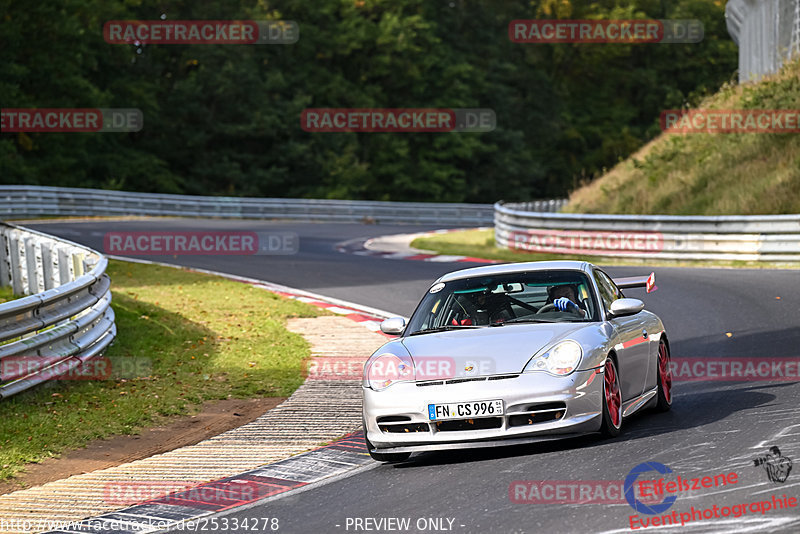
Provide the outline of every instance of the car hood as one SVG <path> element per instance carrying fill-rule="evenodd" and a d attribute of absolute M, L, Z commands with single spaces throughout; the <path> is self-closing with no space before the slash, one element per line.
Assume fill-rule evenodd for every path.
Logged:
<path fill-rule="evenodd" d="M 589 327 L 590 323 L 541 323 L 539 324 L 522 324 L 449 331 L 402 338 L 402 343 L 410 353 L 418 370 L 417 380 L 435 379 L 446 377 L 444 369 L 451 369 L 450 375 L 456 377 L 464 377 L 520 373 L 531 358 L 542 349 L 584 328 Z"/>

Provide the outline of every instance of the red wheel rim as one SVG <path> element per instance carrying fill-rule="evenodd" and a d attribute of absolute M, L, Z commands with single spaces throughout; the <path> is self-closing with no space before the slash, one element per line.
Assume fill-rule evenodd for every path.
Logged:
<path fill-rule="evenodd" d="M 618 380 L 614 365 L 610 358 L 605 363 L 605 389 L 604 387 L 606 404 L 612 425 L 616 428 L 620 427 L 621 417 L 621 395 L 619 387 Z"/>
<path fill-rule="evenodd" d="M 672 377 L 670 365 L 670 356 L 664 343 L 661 343 L 659 347 L 659 354 L 658 358 L 659 374 L 663 392 L 665 399 L 668 403 L 671 403 L 671 395 Z"/>

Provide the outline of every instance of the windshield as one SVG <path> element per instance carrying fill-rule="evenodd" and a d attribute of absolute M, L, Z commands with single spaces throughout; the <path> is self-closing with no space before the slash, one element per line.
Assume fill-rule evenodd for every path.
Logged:
<path fill-rule="evenodd" d="M 517 273 L 476 277 L 435 284 L 425 296 L 410 320 L 406 335 L 411 335 L 448 329 L 500 326 L 512 323 L 537 322 L 585 322 L 598 320 L 598 307 L 587 276 L 581 271 L 532 271 Z M 572 304 L 561 301 L 563 311 L 556 306 L 555 300 L 567 298 Z"/>

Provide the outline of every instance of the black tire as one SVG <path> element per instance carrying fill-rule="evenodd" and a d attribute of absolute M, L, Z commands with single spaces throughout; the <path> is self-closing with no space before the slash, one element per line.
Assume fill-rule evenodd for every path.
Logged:
<path fill-rule="evenodd" d="M 364 438 L 367 449 L 372 459 L 377 461 L 389 463 L 395 463 L 405 461 L 411 456 L 411 453 L 378 453 L 371 451 L 374 447 L 367 437 L 366 427 L 364 427 Z"/>
<path fill-rule="evenodd" d="M 621 392 L 619 388 L 619 377 L 616 364 L 613 359 L 609 356 L 604 364 L 602 410 L 601 434 L 606 437 L 614 437 L 618 436 L 621 430 L 622 420 L 622 405 Z M 610 402 L 615 407 L 616 417 L 612 417 L 611 410 L 609 406 Z M 607 394 L 607 389 L 611 381 L 611 395 Z M 615 397 L 615 401 L 611 401 L 611 397 Z"/>
<path fill-rule="evenodd" d="M 662 339 L 659 345 L 659 350 L 657 360 L 657 383 L 658 387 L 657 392 L 655 410 L 662 412 L 670 411 L 673 399 L 672 392 L 672 375 L 670 366 L 671 358 L 668 347 Z"/>

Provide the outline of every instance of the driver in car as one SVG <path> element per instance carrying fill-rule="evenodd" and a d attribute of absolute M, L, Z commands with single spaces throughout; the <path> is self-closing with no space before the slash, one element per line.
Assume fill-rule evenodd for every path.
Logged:
<path fill-rule="evenodd" d="M 461 326 L 469 326 L 486 325 L 496 322 L 502 322 L 513 317 L 510 311 L 510 307 L 506 296 L 501 294 L 492 294 L 489 290 L 484 290 L 473 295 L 469 298 L 459 299 L 455 300 L 463 312 L 458 315 L 463 316 L 459 319 L 454 318 L 451 322 L 452 325 Z"/>
<path fill-rule="evenodd" d="M 586 317 L 586 313 L 576 302 L 578 301 L 576 288 L 574 284 L 566 284 L 564 285 L 552 286 L 548 288 L 549 302 L 555 306 L 557 310 L 567 312 L 567 311 L 581 315 L 582 317 Z"/>

